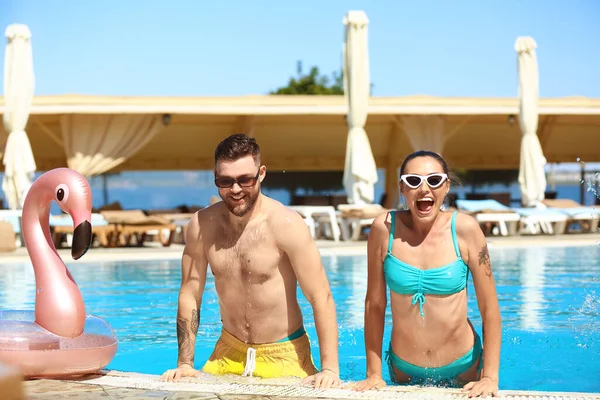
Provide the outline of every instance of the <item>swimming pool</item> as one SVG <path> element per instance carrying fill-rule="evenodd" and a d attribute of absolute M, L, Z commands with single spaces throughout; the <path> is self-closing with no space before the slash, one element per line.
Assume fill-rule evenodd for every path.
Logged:
<path fill-rule="evenodd" d="M 497 284 L 503 324 L 500 382 L 500 389 L 600 392 L 600 263 L 600 246 L 585 247 L 494 248 L 490 249 Z M 180 276 L 179 261 L 141 261 L 86 263 L 85 258 L 68 266 L 82 291 L 88 312 L 106 319 L 115 329 L 120 342 L 116 357 L 107 368 L 125 371 L 159 374 L 176 365 L 177 345 L 175 322 Z M 363 311 L 366 286 L 366 256 L 325 255 L 323 259 L 337 306 L 340 329 L 339 343 L 342 380 L 361 380 L 365 373 L 363 330 Z M 35 296 L 34 275 L 29 264 L 0 264 L 0 309 L 33 309 Z M 209 273 L 201 314 L 201 323 L 197 340 L 196 367 L 200 368 L 211 352 L 220 332 L 218 306 L 212 278 Z M 309 303 L 299 294 L 306 319 L 306 327 L 312 341 L 315 363 L 319 363 L 316 332 Z M 469 287 L 469 315 L 480 334 L 481 322 L 471 281 Z M 390 325 L 385 331 L 384 344 L 389 341 Z M 384 378 L 389 377 L 384 365 Z"/>

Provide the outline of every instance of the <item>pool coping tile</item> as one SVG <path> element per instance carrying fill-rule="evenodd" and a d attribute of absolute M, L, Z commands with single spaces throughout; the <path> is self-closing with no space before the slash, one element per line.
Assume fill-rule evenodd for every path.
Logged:
<path fill-rule="evenodd" d="M 388 386 L 382 389 L 361 393 L 342 388 L 319 390 L 286 380 L 262 382 L 256 378 L 249 378 L 236 376 L 216 377 L 207 375 L 200 378 L 186 378 L 177 383 L 162 381 L 160 375 L 155 375 L 108 370 L 104 370 L 99 374 L 74 380 L 53 380 L 43 379 L 25 382 L 25 387 L 30 399 L 46 400 L 60 394 L 60 398 L 75 398 L 82 399 L 105 398 L 126 400 L 133 399 L 159 399 L 180 400 L 195 399 L 199 400 L 264 399 L 280 400 L 325 399 L 350 399 L 354 398 L 367 399 L 451 399 L 468 398 L 460 389 L 411 386 Z M 501 390 L 498 399 L 584 399 L 600 399 L 600 393 L 550 392 Z"/>

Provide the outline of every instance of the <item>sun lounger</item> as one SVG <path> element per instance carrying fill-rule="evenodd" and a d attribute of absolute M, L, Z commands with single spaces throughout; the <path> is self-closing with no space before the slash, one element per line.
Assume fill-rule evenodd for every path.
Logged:
<path fill-rule="evenodd" d="M 343 240 L 359 240 L 362 230 L 366 227 L 370 227 L 376 217 L 386 212 L 391 211 L 378 204 L 359 205 L 347 204 L 340 204 L 338 207 L 338 213 L 341 223 Z"/>
<path fill-rule="evenodd" d="M 14 234 L 14 245 L 19 248 L 23 243 L 23 239 L 21 229 L 21 222 L 22 210 L 8 210 L 2 209 L 0 212 L 0 221 L 4 221 L 9 223 L 12 227 Z M 12 245 L 9 246 L 12 248 Z"/>
<path fill-rule="evenodd" d="M 335 209 L 333 206 L 287 206 L 301 215 L 308 226 L 313 238 L 316 238 L 316 229 L 318 225 L 327 225 L 328 230 L 330 227 L 334 241 L 338 242 L 340 239 L 340 228 Z"/>
<path fill-rule="evenodd" d="M 537 234 L 541 233 L 554 234 L 559 234 L 564 233 L 567 223 L 567 216 L 563 213 L 554 209 L 546 208 L 511 208 L 521 216 L 521 222 L 523 226 L 523 233 Z"/>
<path fill-rule="evenodd" d="M 185 237 L 186 239 L 187 228 L 190 220 L 194 215 L 195 213 L 188 212 L 190 213 L 173 213 L 155 214 L 166 219 L 171 223 L 175 225 L 176 227 L 175 233 L 173 237 L 173 243 L 186 244 Z"/>
<path fill-rule="evenodd" d="M 512 209 L 493 199 L 475 200 L 468 200 L 456 199 L 456 207 L 461 211 L 465 211 L 469 213 L 482 225 L 493 224 L 497 224 L 499 233 L 503 236 L 516 235 L 519 230 L 519 223 L 522 217 Z"/>
<path fill-rule="evenodd" d="M 135 245 L 142 246 L 148 236 L 152 236 L 157 237 L 163 246 L 170 246 L 177 227 L 167 219 L 161 216 L 148 216 L 141 210 L 104 210 L 100 212 L 108 223 L 117 225 L 118 233 L 118 240 L 120 245 L 125 246 L 131 243 L 133 238 Z M 164 236 L 165 232 L 168 235 L 166 240 Z"/>
<path fill-rule="evenodd" d="M 17 247 L 17 243 L 16 236 L 12 223 L 0 219 L 0 253 L 5 252 L 10 252 L 15 251 Z"/>
<path fill-rule="evenodd" d="M 66 239 L 67 245 L 71 245 L 72 236 L 74 228 L 72 218 L 68 215 L 63 214 L 59 215 L 51 215 L 49 221 L 53 241 L 56 248 L 60 248 L 64 240 Z M 113 246 L 118 234 L 118 229 L 117 225 L 108 223 L 100 213 L 92 213 L 91 215 L 92 235 L 96 237 L 102 247 L 109 247 Z"/>
<path fill-rule="evenodd" d="M 565 229 L 566 234 L 569 230 L 570 226 L 574 224 L 581 226 L 586 228 L 579 231 L 588 231 L 593 233 L 598 231 L 598 227 L 600 218 L 600 208 L 583 206 L 574 200 L 568 199 L 545 199 L 543 202 L 547 207 L 558 211 L 567 215 L 567 225 Z"/>

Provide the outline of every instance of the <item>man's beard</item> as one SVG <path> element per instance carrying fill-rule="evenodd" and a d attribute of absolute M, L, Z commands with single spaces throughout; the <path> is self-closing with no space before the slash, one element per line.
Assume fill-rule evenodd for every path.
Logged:
<path fill-rule="evenodd" d="M 223 199 L 229 211 L 233 214 L 238 217 L 242 217 L 252 210 L 260 194 L 260 191 L 256 191 L 251 193 L 246 194 L 243 198 L 244 202 L 240 204 L 234 204 L 231 202 L 231 198 L 227 197 Z"/>

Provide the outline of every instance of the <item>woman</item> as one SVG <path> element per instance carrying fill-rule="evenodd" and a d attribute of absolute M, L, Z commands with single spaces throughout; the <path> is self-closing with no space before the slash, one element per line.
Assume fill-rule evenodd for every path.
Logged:
<path fill-rule="evenodd" d="M 386 283 L 390 290 L 392 321 L 391 341 L 386 356 L 392 381 L 400 383 L 430 383 L 463 384 L 470 396 L 496 395 L 498 390 L 499 359 L 501 340 L 501 319 L 486 239 L 475 219 L 463 213 L 441 211 L 441 207 L 450 187 L 449 171 L 445 161 L 437 152 L 419 151 L 408 156 L 401 165 L 400 189 L 408 205 L 408 210 L 385 213 L 374 220 L 368 240 L 368 285 L 365 303 L 365 338 L 367 365 L 367 379 L 355 385 L 356 391 L 382 387 L 385 383 L 382 377 L 382 342 L 385 312 L 387 304 Z M 472 276 L 483 323 L 483 343 L 467 317 L 467 283 L 469 272 Z"/>

